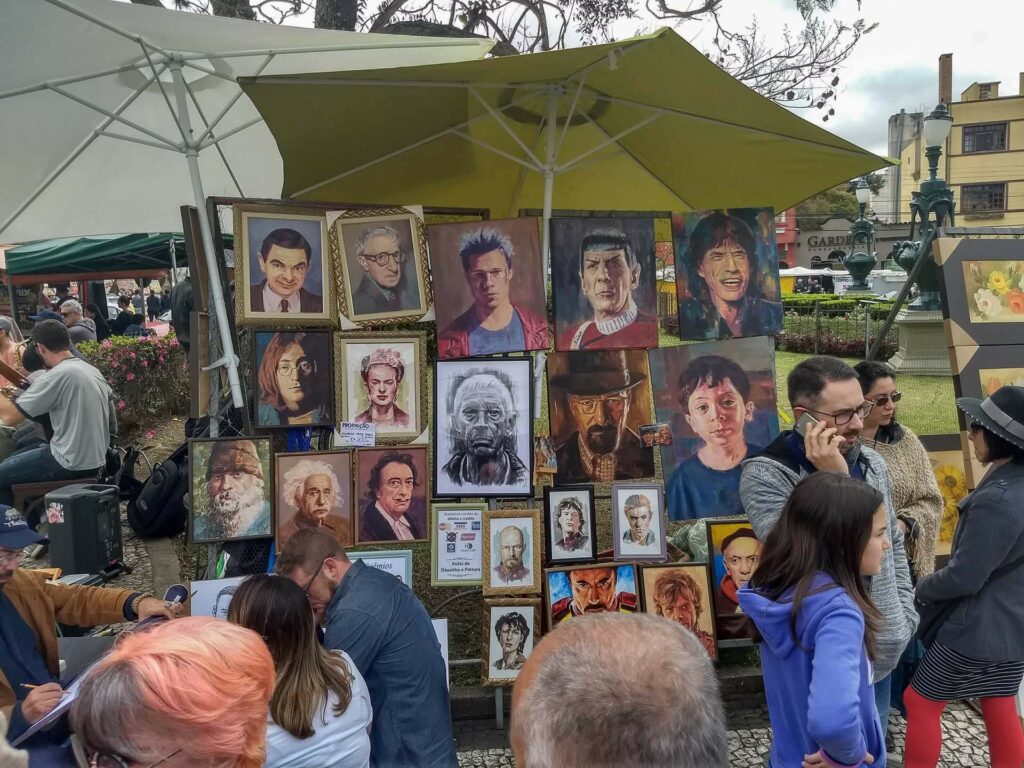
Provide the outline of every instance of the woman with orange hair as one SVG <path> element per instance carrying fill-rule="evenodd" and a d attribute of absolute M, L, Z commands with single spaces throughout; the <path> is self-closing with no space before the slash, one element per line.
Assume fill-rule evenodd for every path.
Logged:
<path fill-rule="evenodd" d="M 124 636 L 112 652 L 91 670 L 82 682 L 72 709 L 73 745 L 80 768 L 130 768 L 155 765 L 168 768 L 260 768 L 265 760 L 266 711 L 274 684 L 274 664 L 261 638 L 253 631 L 212 618 L 190 617 Z"/>

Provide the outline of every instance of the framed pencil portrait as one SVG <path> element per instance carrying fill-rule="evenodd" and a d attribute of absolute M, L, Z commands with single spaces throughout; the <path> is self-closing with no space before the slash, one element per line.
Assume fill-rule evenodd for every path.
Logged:
<path fill-rule="evenodd" d="M 483 521 L 484 556 L 483 565 L 483 592 L 484 596 L 503 595 L 539 594 L 542 588 L 541 577 L 542 546 L 539 509 L 485 510 Z"/>
<path fill-rule="evenodd" d="M 487 686 L 512 685 L 531 654 L 539 637 L 541 625 L 540 598 L 525 598 L 509 599 L 487 599 L 484 604 L 483 643 L 481 658 L 481 676 L 483 684 Z"/>
<path fill-rule="evenodd" d="M 544 525 L 547 559 L 548 564 L 560 565 L 591 561 L 596 559 L 596 530 L 594 490 L 592 485 L 573 485 L 569 486 L 544 486 Z"/>
<path fill-rule="evenodd" d="M 321 210 L 285 204 L 246 204 L 234 205 L 234 231 L 241 244 L 236 250 L 236 282 L 235 303 L 237 324 L 264 327 L 306 327 L 335 325 L 337 316 L 334 294 L 334 277 L 329 254 L 326 220 Z"/>
<path fill-rule="evenodd" d="M 409 209 L 400 206 L 328 212 L 331 251 L 336 255 L 338 305 L 341 316 L 358 326 L 379 326 L 419 320 L 431 306 L 432 298 L 427 258 L 426 235 L 422 219 Z"/>
<path fill-rule="evenodd" d="M 529 497 L 533 492 L 533 472 L 532 357 L 505 359 L 473 358 L 462 360 L 438 360 L 434 366 L 434 452 L 435 494 L 439 497 L 481 497 L 490 498 Z"/>
<path fill-rule="evenodd" d="M 483 586 L 483 520 L 486 504 L 460 503 L 434 503 L 431 509 L 431 552 L 432 556 L 431 585 L 436 587 L 469 586 Z"/>
<path fill-rule="evenodd" d="M 612 484 L 613 551 L 615 560 L 641 560 L 664 561 L 667 556 L 667 545 L 663 485 L 659 482 L 629 483 L 617 482 Z"/>
<path fill-rule="evenodd" d="M 377 445 L 406 443 L 419 436 L 426 427 L 427 417 L 428 367 L 426 363 L 426 333 L 373 331 L 369 332 L 349 332 L 335 334 L 334 343 L 338 372 L 334 379 L 335 393 L 339 421 L 374 424 Z"/>

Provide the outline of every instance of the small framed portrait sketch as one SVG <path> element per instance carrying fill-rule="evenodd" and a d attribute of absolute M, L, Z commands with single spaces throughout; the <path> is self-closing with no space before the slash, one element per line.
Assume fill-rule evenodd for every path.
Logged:
<path fill-rule="evenodd" d="M 545 486 L 544 491 L 544 524 L 546 541 L 547 562 L 558 565 L 590 561 L 596 559 L 596 534 L 594 492 L 592 485 L 577 485 L 573 486 Z"/>
<path fill-rule="evenodd" d="M 648 217 L 638 218 L 556 218 L 551 220 L 552 288 L 556 349 L 561 351 L 605 349 L 657 348 L 659 339 L 658 318 L 651 308 L 656 307 L 654 220 Z"/>
<path fill-rule="evenodd" d="M 612 484 L 613 534 L 613 544 L 614 558 L 618 560 L 649 560 L 664 561 L 667 555 L 666 525 L 663 498 L 663 487 L 661 483 L 617 483 Z"/>
<path fill-rule="evenodd" d="M 540 226 L 537 218 L 519 218 L 479 222 L 434 224 L 427 227 L 434 287 L 439 359 L 450 359 L 548 348 L 549 342 L 545 289 L 540 247 Z"/>
<path fill-rule="evenodd" d="M 428 541 L 427 502 L 430 497 L 428 452 L 426 446 L 406 446 L 399 448 L 364 448 L 355 451 L 355 478 L 356 542 L 362 544 L 371 543 Z"/>
<path fill-rule="evenodd" d="M 422 219 L 411 210 L 399 207 L 328 212 L 331 248 L 337 254 L 338 300 L 341 315 L 358 326 L 377 326 L 420 319 L 431 305 L 431 289 L 427 276 L 428 272 L 425 230 Z"/>
<path fill-rule="evenodd" d="M 234 209 L 234 232 L 241 242 L 241 247 L 236 249 L 236 317 L 239 325 L 280 326 L 327 326 L 335 324 L 336 312 L 333 291 L 333 275 L 330 265 L 326 220 L 321 210 L 281 204 L 235 204 Z"/>
<path fill-rule="evenodd" d="M 605 483 L 617 480 L 635 480 L 654 477 L 655 471 L 653 448 L 645 448 L 638 434 L 639 427 L 652 421 L 651 388 L 646 350 L 553 352 L 547 358 L 547 373 L 550 431 L 555 447 L 557 468 L 554 481 L 556 485 L 583 483 Z"/>
<path fill-rule="evenodd" d="M 413 568 L 413 555 L 412 550 L 381 550 L 377 551 L 351 551 L 346 553 L 350 561 L 361 561 L 369 566 L 393 575 L 408 587 L 412 588 Z"/>
<path fill-rule="evenodd" d="M 485 552 L 483 567 L 483 592 L 484 596 L 495 595 L 539 594 L 541 590 L 541 578 L 542 542 L 540 530 L 540 509 L 513 509 L 509 510 L 488 510 L 484 512 L 483 529 Z"/>
<path fill-rule="evenodd" d="M 209 617 L 226 620 L 229 606 L 235 592 L 246 577 L 242 576 L 230 578 L 192 581 L 190 585 L 191 596 L 188 602 L 189 615 Z"/>
<path fill-rule="evenodd" d="M 573 566 L 553 568 L 545 570 L 545 604 L 549 628 L 575 617 L 595 613 L 615 612 L 626 613 L 636 613 L 639 605 L 636 581 L 636 568 L 635 564 L 610 563 L 597 563 Z"/>
<path fill-rule="evenodd" d="M 435 365 L 434 398 L 435 494 L 439 497 L 522 497 L 532 495 L 533 477 L 532 357 L 508 359 L 439 360 Z"/>
<path fill-rule="evenodd" d="M 425 427 L 427 411 L 427 396 L 426 335 L 422 333 L 393 333 L 377 331 L 335 334 L 335 346 L 340 375 L 335 378 L 336 398 L 341 421 L 374 425 L 377 444 L 395 444 L 407 442 L 419 436 Z"/>
<path fill-rule="evenodd" d="M 194 543 L 219 542 L 272 537 L 274 532 L 272 511 L 273 485 L 270 438 L 237 438 L 195 439 L 189 441 L 190 499 L 189 542 Z"/>
<path fill-rule="evenodd" d="M 254 335 L 255 353 L 255 383 L 256 401 L 255 424 L 261 428 L 286 428 L 296 426 L 324 427 L 334 425 L 332 352 L 330 331 L 298 331 L 278 330 L 274 331 L 256 331 Z"/>
<path fill-rule="evenodd" d="M 436 503 L 432 505 L 431 526 L 431 545 L 432 559 L 431 586 L 483 586 L 483 518 L 486 505 L 466 503 Z"/>
<path fill-rule="evenodd" d="M 274 472 L 276 495 L 276 544 L 279 552 L 297 531 L 308 528 L 327 533 L 343 546 L 351 546 L 353 538 L 351 451 L 338 450 L 321 452 L 279 453 L 274 454 Z"/>
<path fill-rule="evenodd" d="M 717 636 L 719 640 L 749 640 L 750 636 L 746 620 L 737 599 L 737 590 L 746 585 L 759 563 L 762 547 L 748 520 L 741 518 L 706 520 L 708 550 L 713 578 Z"/>
<path fill-rule="evenodd" d="M 673 215 L 673 233 L 676 253 L 675 268 L 681 339 L 707 340 L 757 336 L 773 336 L 781 332 L 783 315 L 773 208 L 738 208 L 734 209 L 695 211 Z"/>
<path fill-rule="evenodd" d="M 715 633 L 715 611 L 710 568 L 707 563 L 685 563 L 681 564 L 645 565 L 640 568 L 643 602 L 643 611 L 662 616 L 681 625 L 698 639 L 710 658 L 716 661 L 718 657 Z"/>
<path fill-rule="evenodd" d="M 484 685 L 492 686 L 512 684 L 527 661 L 539 636 L 540 622 L 540 599 L 486 599 L 483 626 L 483 644 L 481 676 Z"/>

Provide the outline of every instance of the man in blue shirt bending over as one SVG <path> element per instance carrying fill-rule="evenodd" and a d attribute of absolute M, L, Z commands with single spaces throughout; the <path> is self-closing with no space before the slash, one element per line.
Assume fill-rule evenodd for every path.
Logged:
<path fill-rule="evenodd" d="M 370 764 L 376 768 L 412 767 L 455 768 L 457 764 L 450 714 L 446 669 L 434 630 L 425 608 L 409 588 L 393 576 L 359 561 L 351 562 L 335 538 L 310 528 L 293 534 L 278 557 L 276 571 L 304 588 L 317 620 L 325 624 L 325 647 L 347 652 L 366 681 L 373 709 Z"/>

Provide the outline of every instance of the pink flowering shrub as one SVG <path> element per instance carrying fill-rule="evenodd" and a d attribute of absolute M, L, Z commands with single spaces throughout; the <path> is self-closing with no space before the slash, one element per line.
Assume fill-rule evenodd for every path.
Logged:
<path fill-rule="evenodd" d="M 187 417 L 189 401 L 189 376 L 187 356 L 173 334 L 165 337 L 142 337 L 136 338 L 115 336 L 102 342 L 85 342 L 77 345 L 84 357 L 102 373 L 114 392 L 120 428 L 132 428 L 152 422 L 154 418 Z"/>

